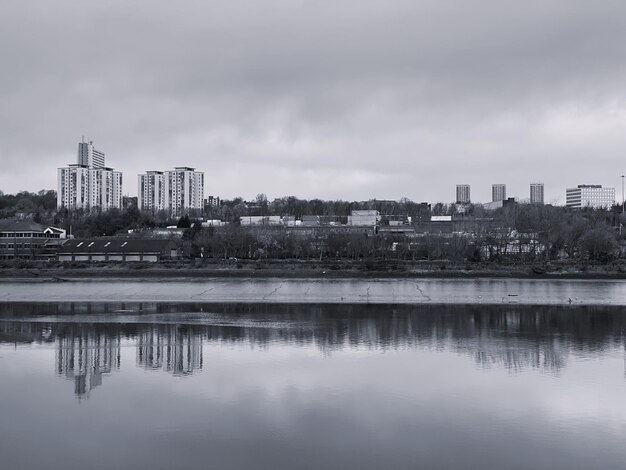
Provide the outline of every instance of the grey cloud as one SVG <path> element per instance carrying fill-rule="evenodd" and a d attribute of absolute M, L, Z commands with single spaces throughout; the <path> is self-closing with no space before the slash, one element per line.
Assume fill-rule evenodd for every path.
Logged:
<path fill-rule="evenodd" d="M 262 191 L 273 197 L 291 194 L 307 197 L 362 199 L 406 196 L 416 200 L 452 200 L 455 182 L 470 182 L 476 199 L 488 199 L 491 181 L 507 181 L 511 193 L 525 197 L 530 180 L 545 180 L 548 199 L 562 197 L 565 186 L 589 181 L 615 186 L 626 137 L 625 95 L 626 5 L 617 1 L 459 2 L 455 5 L 434 1 L 326 1 L 132 2 L 5 2 L 0 13 L 0 56 L 4 65 L 0 80 L 0 153 L 4 169 L 0 177 L 0 190 L 9 191 L 55 187 L 55 168 L 73 160 L 76 142 L 83 133 L 107 153 L 109 163 L 125 172 L 125 191 L 134 195 L 136 172 L 186 163 L 208 172 L 207 194 L 251 197 Z"/>

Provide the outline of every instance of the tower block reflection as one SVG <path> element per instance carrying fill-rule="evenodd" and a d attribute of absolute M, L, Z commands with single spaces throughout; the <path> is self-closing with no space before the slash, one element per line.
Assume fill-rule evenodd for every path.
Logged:
<path fill-rule="evenodd" d="M 137 364 L 145 369 L 155 370 L 160 369 L 178 376 L 191 374 L 196 370 L 202 369 L 203 356 L 202 349 L 202 335 L 189 326 L 173 325 L 155 325 L 140 331 L 137 336 Z"/>
<path fill-rule="evenodd" d="M 92 329 L 80 329 L 76 331 L 69 331 L 58 339 L 55 355 L 56 373 L 74 382 L 74 393 L 79 397 L 88 396 L 90 391 L 102 384 L 103 376 L 110 373 L 114 370 L 120 370 L 120 336 L 113 336 L 108 332 L 99 332 Z"/>

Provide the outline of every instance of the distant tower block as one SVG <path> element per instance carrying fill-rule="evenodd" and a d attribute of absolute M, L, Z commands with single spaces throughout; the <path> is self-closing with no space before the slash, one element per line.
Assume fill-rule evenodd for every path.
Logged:
<path fill-rule="evenodd" d="M 530 183 L 530 204 L 544 204 L 544 183 Z"/>
<path fill-rule="evenodd" d="M 456 203 L 466 204 L 471 202 L 470 191 L 470 184 L 457 184 L 456 187 Z"/>
<path fill-rule="evenodd" d="M 506 199 L 506 185 L 504 184 L 493 184 L 492 187 L 492 202 L 502 201 Z"/>

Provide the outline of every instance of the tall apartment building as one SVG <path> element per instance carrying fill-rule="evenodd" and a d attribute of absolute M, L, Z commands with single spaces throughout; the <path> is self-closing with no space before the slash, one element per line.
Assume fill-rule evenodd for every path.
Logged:
<path fill-rule="evenodd" d="M 470 191 L 470 184 L 457 184 L 456 187 L 456 203 L 466 204 L 471 202 Z"/>
<path fill-rule="evenodd" d="M 530 204 L 544 204 L 544 183 L 530 183 Z"/>
<path fill-rule="evenodd" d="M 84 137 L 83 141 L 78 144 L 78 153 L 77 164 L 85 166 L 95 168 L 104 168 L 105 164 L 105 154 L 94 147 L 92 141 L 88 142 L 84 142 Z"/>
<path fill-rule="evenodd" d="M 163 171 L 149 171 L 144 174 L 138 175 L 138 206 L 139 210 L 156 212 L 162 210 L 166 210 L 165 189 L 165 176 Z"/>
<path fill-rule="evenodd" d="M 582 208 L 586 207 L 599 208 L 610 208 L 615 202 L 615 188 L 603 188 L 602 185 L 578 185 L 577 188 L 570 188 L 566 189 L 566 206 L 573 208 Z"/>
<path fill-rule="evenodd" d="M 202 211 L 204 202 L 204 173 L 196 171 L 190 167 L 176 167 L 172 171 L 150 171 L 145 174 L 138 175 L 138 206 L 140 210 L 151 211 L 165 210 L 175 217 L 194 211 Z"/>
<path fill-rule="evenodd" d="M 94 209 L 107 210 L 115 208 L 122 209 L 122 173 L 111 168 L 105 167 L 105 160 L 104 153 L 96 150 L 91 143 L 79 142 L 78 147 L 77 163 L 57 169 L 57 208 L 66 208 L 70 210 L 83 209 L 90 210 Z"/>
<path fill-rule="evenodd" d="M 494 202 L 506 200 L 506 185 L 504 184 L 493 184 L 492 187 L 492 202 Z"/>

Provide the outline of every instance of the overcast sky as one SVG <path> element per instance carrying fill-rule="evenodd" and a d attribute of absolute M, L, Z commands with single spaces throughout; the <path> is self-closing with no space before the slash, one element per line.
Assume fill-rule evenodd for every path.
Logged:
<path fill-rule="evenodd" d="M 506 183 L 509 195 L 527 198 L 530 181 L 544 181 L 547 201 L 564 201 L 565 187 L 584 182 L 615 186 L 621 199 L 621 175 L 626 169 L 626 1 L 504 1 L 378 0 L 273 0 L 131 1 L 1 0 L 0 5 L 0 191 L 56 189 L 56 168 L 76 161 L 76 145 L 83 135 L 106 153 L 107 164 L 124 172 L 124 194 L 137 195 L 137 173 L 187 164 L 205 172 L 205 195 L 252 198 L 261 191 L 271 198 L 290 195 L 328 199 L 398 199 L 405 196 L 416 201 L 453 201 L 457 182 L 472 184 L 472 200 L 489 201 L 492 183 Z"/>

